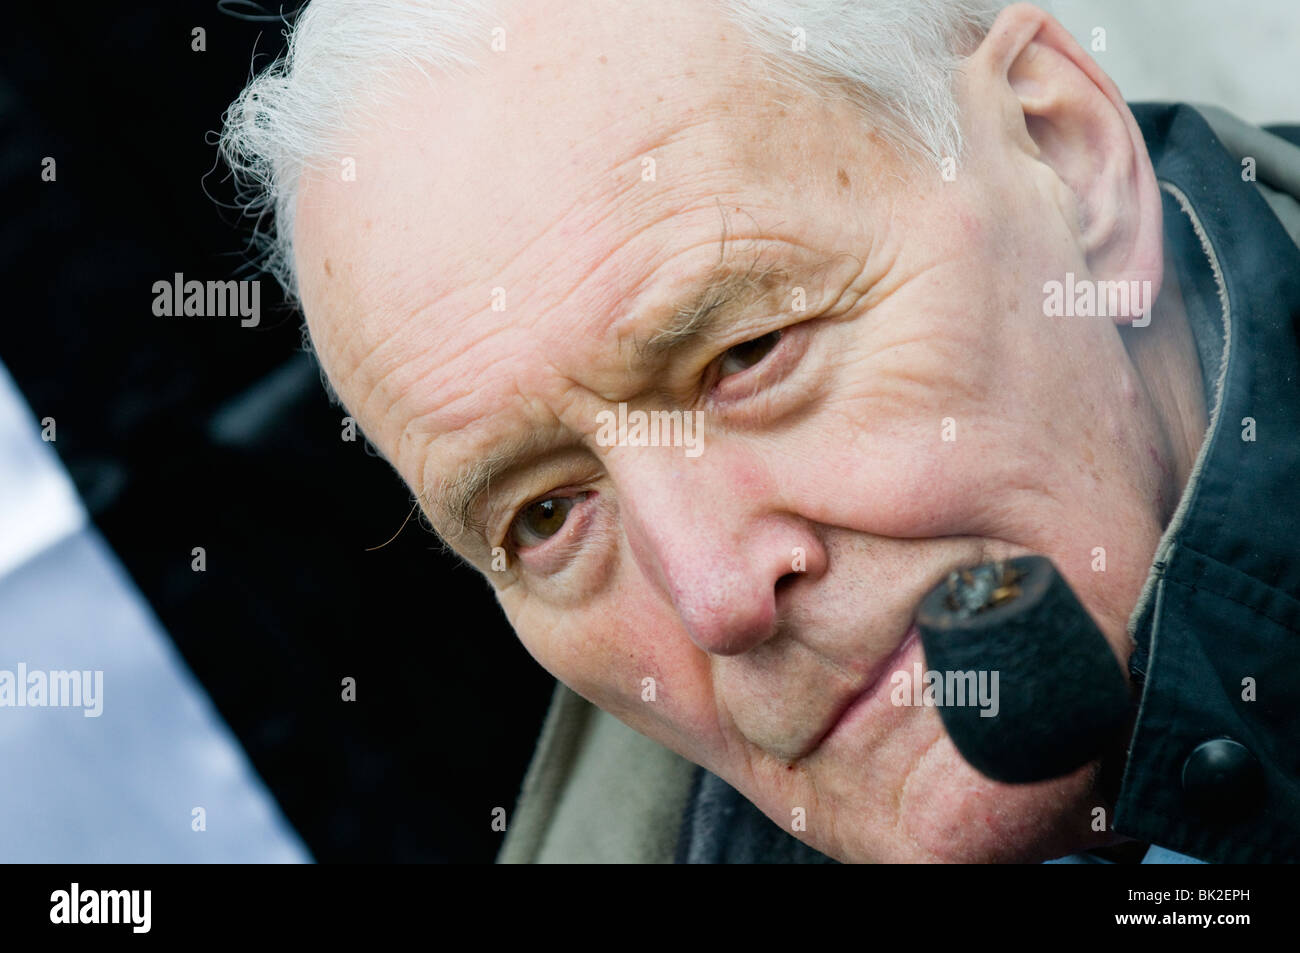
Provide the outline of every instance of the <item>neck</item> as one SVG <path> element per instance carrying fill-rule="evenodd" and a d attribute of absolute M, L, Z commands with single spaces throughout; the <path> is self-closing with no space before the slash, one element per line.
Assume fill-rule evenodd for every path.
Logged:
<path fill-rule="evenodd" d="M 1147 393 L 1166 446 L 1162 467 L 1164 479 L 1158 501 L 1162 525 L 1168 525 L 1186 486 L 1208 426 L 1200 363 L 1178 280 L 1177 270 L 1166 246 L 1163 286 L 1152 313 L 1150 325 L 1143 327 L 1121 327 L 1120 335 L 1139 378 Z"/>

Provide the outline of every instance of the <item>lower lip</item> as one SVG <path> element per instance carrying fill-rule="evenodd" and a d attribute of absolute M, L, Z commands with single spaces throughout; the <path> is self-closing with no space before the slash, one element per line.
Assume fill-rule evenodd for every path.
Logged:
<path fill-rule="evenodd" d="M 911 655 L 921 656 L 920 634 L 918 628 L 913 624 L 900 644 L 881 665 L 878 677 L 849 705 L 824 738 L 823 743 L 830 741 L 835 736 L 854 729 L 866 716 L 876 699 L 883 696 L 894 672 L 908 669 L 912 661 Z"/>

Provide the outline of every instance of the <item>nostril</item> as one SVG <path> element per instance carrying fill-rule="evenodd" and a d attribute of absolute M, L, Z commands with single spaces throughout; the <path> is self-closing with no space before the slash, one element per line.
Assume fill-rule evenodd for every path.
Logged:
<path fill-rule="evenodd" d="M 796 582 L 801 574 L 796 572 L 790 572 L 779 578 L 775 584 L 775 593 L 779 596 L 787 589 Z"/>

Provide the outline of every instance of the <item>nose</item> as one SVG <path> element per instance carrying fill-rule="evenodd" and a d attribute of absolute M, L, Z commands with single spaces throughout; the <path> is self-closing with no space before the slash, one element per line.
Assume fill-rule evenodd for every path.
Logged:
<path fill-rule="evenodd" d="M 619 512 L 630 547 L 643 573 L 670 598 L 691 640 L 704 651 L 721 656 L 743 654 L 776 635 L 795 581 L 823 573 L 827 554 L 808 523 L 790 514 L 757 464 L 729 455 L 716 445 L 696 460 L 650 450 L 628 455 L 609 470 L 619 491 Z"/>

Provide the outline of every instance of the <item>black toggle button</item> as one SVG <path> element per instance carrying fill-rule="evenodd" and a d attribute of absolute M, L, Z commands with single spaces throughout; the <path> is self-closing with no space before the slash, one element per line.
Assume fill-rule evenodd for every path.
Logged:
<path fill-rule="evenodd" d="M 1182 774 L 1182 784 L 1188 806 L 1199 813 L 1228 815 L 1224 819 L 1239 815 L 1258 806 L 1263 792 L 1264 781 L 1261 765 L 1250 750 L 1238 742 L 1228 738 L 1218 738 L 1203 742 L 1193 750 L 1184 763 Z"/>

